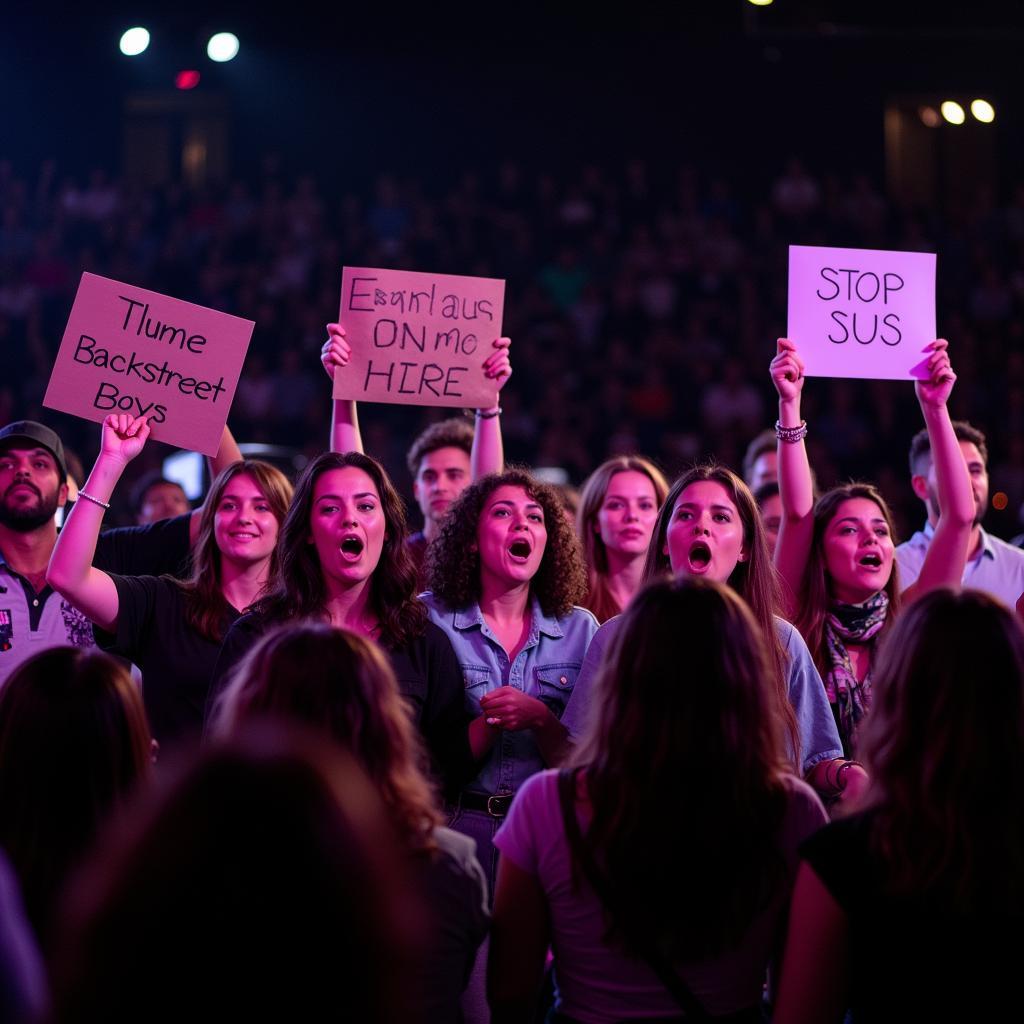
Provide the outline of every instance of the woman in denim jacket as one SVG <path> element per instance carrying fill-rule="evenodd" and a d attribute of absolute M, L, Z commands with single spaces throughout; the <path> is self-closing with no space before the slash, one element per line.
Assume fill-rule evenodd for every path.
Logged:
<path fill-rule="evenodd" d="M 430 590 L 424 597 L 431 619 L 448 634 L 463 672 L 467 710 L 471 713 L 470 746 L 481 770 L 454 801 L 451 827 L 472 837 L 492 890 L 496 864 L 491 838 L 506 815 L 514 795 L 528 777 L 558 760 L 568 734 L 559 720 L 574 688 L 588 643 L 598 627 L 594 616 L 575 605 L 587 591 L 587 579 L 578 541 L 554 491 L 520 469 L 488 476 L 467 488 L 449 511 L 440 534 L 427 552 Z"/>

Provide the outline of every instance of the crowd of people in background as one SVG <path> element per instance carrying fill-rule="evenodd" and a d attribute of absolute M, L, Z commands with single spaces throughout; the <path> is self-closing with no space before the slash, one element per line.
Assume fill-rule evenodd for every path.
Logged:
<path fill-rule="evenodd" d="M 1017 332 L 1024 281 L 1000 275 L 1024 240 L 1024 202 L 957 213 L 945 225 L 888 205 L 861 175 L 840 187 L 792 162 L 761 201 L 740 201 L 727 181 L 680 168 L 667 175 L 635 160 L 619 171 L 588 167 L 562 180 L 505 164 L 492 182 L 470 176 L 439 198 L 383 176 L 371 201 L 327 200 L 311 177 L 286 188 L 270 165 L 261 181 L 201 192 L 128 188 L 97 174 L 82 188 L 46 166 L 31 184 L 0 164 L 0 323 L 16 362 L 0 394 L 0 1021 L 166 1019 L 194 1014 L 486 1024 L 620 1024 L 632 1021 L 804 1022 L 988 1016 L 1011 1001 L 1013 935 L 1024 917 L 1024 551 L 988 532 L 990 451 L 1000 453 L 1003 491 L 1014 500 L 1024 391 L 1024 358 L 989 380 L 985 362 Z M 78 269 L 95 270 L 257 320 L 255 341 L 199 507 L 157 472 L 146 418 L 108 415 L 88 477 L 69 453 L 96 447 L 88 426 L 44 414 L 38 405 Z M 507 277 L 507 317 L 482 366 L 499 400 L 459 418 L 331 400 L 324 378 L 345 373 L 352 349 L 334 311 L 342 261 Z M 917 383 L 806 380 L 799 346 L 779 337 L 783 240 L 941 250 L 940 320 L 952 338 L 928 343 Z M 301 450 L 307 461 L 291 478 L 269 462 L 243 458 L 234 437 Z M 118 484 L 128 478 L 134 525 L 114 528 Z M 909 496 L 907 528 L 890 508 Z"/>

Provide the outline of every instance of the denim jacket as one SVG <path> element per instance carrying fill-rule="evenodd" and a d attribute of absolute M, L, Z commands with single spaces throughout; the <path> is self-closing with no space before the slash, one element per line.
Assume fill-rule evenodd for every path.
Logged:
<path fill-rule="evenodd" d="M 431 593 L 421 596 L 432 620 L 447 633 L 463 673 L 467 710 L 475 717 L 481 713 L 480 697 L 507 684 L 543 701 L 559 719 L 574 691 L 587 647 L 599 626 L 590 611 L 576 607 L 566 616 L 555 617 L 544 615 L 536 598 L 531 597 L 531 626 L 526 644 L 512 661 L 485 621 L 478 603 L 455 611 L 445 608 Z M 527 778 L 546 767 L 531 730 L 502 731 L 480 767 L 479 775 L 465 787 L 471 791 L 490 794 L 515 792 Z"/>

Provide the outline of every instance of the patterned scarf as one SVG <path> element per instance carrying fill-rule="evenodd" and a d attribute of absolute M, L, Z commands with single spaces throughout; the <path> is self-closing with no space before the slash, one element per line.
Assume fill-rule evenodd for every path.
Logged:
<path fill-rule="evenodd" d="M 861 605 L 833 605 L 825 620 L 825 636 L 831 667 L 826 674 L 825 686 L 829 701 L 836 710 L 840 735 L 845 751 L 850 755 L 855 747 L 857 730 L 871 703 L 871 673 L 870 668 L 862 682 L 857 681 L 847 646 L 850 642 L 863 644 L 875 637 L 885 624 L 889 603 L 888 597 L 883 590 Z"/>

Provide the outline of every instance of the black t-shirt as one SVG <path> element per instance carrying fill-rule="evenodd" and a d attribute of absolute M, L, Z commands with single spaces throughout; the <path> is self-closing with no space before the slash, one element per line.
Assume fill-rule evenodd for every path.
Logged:
<path fill-rule="evenodd" d="M 447 635 L 433 623 L 426 621 L 423 633 L 399 648 L 382 647 L 396 676 L 400 691 L 412 707 L 414 719 L 434 763 L 434 767 L 446 792 L 455 792 L 477 772 L 469 747 L 468 728 L 471 717 L 465 703 L 462 671 Z M 231 670 L 256 643 L 262 634 L 275 625 L 257 613 L 248 613 L 235 621 L 226 635 L 214 672 L 213 695 L 218 693 Z"/>
<path fill-rule="evenodd" d="M 1017 1001 L 1017 971 L 1024 949 L 1020 940 L 1022 915 L 1011 911 L 968 916 L 949 911 L 941 901 L 924 895 L 896 898 L 887 892 L 885 863 L 869 849 L 870 812 L 832 822 L 802 844 L 801 853 L 845 913 L 849 923 L 849 1000 L 854 1022 L 898 1020 L 971 1020 L 996 1019 Z"/>
<path fill-rule="evenodd" d="M 188 739 L 197 740 L 201 735 L 213 671 L 221 644 L 202 636 L 187 622 L 185 596 L 180 585 L 167 576 L 125 576 L 110 574 L 117 590 L 119 602 L 118 622 L 115 636 L 95 629 L 97 642 L 102 648 L 121 655 L 136 664 L 143 673 L 143 697 L 152 734 L 162 746 Z M 239 614 L 232 609 L 225 613 L 224 630 Z"/>
<path fill-rule="evenodd" d="M 190 553 L 190 529 L 191 513 L 146 525 L 118 528 L 101 533 L 97 542 L 94 566 L 106 572 L 127 576 L 149 575 L 154 576 L 169 575 L 184 579 L 188 572 Z"/>

